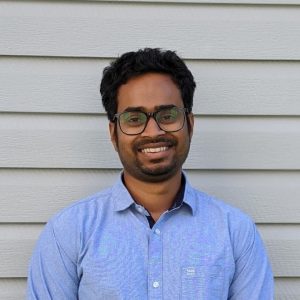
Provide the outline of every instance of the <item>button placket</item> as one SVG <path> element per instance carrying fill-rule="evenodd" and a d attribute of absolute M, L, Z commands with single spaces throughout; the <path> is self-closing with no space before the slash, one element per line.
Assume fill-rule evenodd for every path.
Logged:
<path fill-rule="evenodd" d="M 162 299 L 162 274 L 163 270 L 162 261 L 162 234 L 160 229 L 156 228 L 151 232 L 149 239 L 149 257 L 148 266 L 149 274 L 148 291 L 149 299 Z"/>

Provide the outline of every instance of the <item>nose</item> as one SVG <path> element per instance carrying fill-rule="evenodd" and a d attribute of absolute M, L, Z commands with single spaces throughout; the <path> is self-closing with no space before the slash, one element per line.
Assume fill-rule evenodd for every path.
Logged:
<path fill-rule="evenodd" d="M 150 117 L 147 124 L 145 130 L 141 133 L 141 137 L 142 136 L 152 137 L 161 135 L 165 134 L 165 131 L 161 130 L 156 121 L 153 117 Z"/>

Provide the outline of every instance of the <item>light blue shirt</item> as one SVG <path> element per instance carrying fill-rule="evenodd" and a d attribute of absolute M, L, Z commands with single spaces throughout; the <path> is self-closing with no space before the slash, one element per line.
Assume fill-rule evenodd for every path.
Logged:
<path fill-rule="evenodd" d="M 225 299 L 252 300 L 273 300 L 273 279 L 271 269 L 260 237 L 251 219 L 239 210 L 228 205 L 191 187 L 187 180 L 182 206 L 163 213 L 152 229 L 150 229 L 144 208 L 136 204 L 119 177 L 118 182 L 112 187 L 66 208 L 49 221 L 40 237 L 31 260 L 28 282 L 28 299 L 45 300 L 49 299 L 62 300 L 83 299 L 87 300 L 102 299 L 113 300 L 122 299 L 135 300 L 158 299 L 221 300 Z"/>

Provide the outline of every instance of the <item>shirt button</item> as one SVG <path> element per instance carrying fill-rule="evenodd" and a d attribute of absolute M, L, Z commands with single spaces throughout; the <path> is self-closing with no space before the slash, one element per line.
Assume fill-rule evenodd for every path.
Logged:
<path fill-rule="evenodd" d="M 141 213 L 143 213 L 144 209 L 143 211 L 143 207 L 138 205 L 137 207 L 136 205 L 136 209 Z"/>
<path fill-rule="evenodd" d="M 157 229 L 159 228 L 155 229 L 155 233 L 158 235 L 160 235 L 160 233 L 161 233 L 159 229 Z"/>
<path fill-rule="evenodd" d="M 159 282 L 155 281 L 153 283 L 153 287 L 156 288 L 160 287 L 159 286 Z"/>

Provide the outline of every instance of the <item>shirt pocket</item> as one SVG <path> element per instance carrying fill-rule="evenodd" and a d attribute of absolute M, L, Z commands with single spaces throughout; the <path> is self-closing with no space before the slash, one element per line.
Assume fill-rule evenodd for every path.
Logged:
<path fill-rule="evenodd" d="M 181 267 L 181 300 L 216 300 L 222 299 L 222 292 L 224 280 L 224 275 L 223 268 L 218 265 L 199 265 L 195 266 Z"/>

